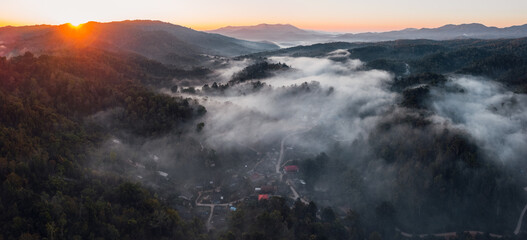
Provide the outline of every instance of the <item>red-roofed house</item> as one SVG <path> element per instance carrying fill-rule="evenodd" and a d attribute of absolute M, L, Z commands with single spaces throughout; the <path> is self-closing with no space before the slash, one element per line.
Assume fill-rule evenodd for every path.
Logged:
<path fill-rule="evenodd" d="M 266 199 L 264 200 L 267 200 L 269 199 L 269 195 L 267 194 L 259 194 L 258 197 L 258 201 Z"/>
<path fill-rule="evenodd" d="M 288 173 L 295 172 L 299 172 L 299 170 L 298 166 L 294 165 L 290 165 L 288 166 L 284 166 L 284 171 Z"/>

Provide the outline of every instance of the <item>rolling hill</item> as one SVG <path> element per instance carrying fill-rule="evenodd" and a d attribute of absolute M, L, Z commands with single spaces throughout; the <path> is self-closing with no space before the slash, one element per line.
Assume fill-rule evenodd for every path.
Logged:
<path fill-rule="evenodd" d="M 227 57 L 275 49 L 279 47 L 269 43 L 260 43 L 237 39 L 216 34 L 201 32 L 184 27 L 158 21 L 146 21 L 138 20 L 106 23 L 90 22 L 77 27 L 66 24 L 57 26 L 45 25 L 22 27 L 6 27 L 0 28 L 0 56 L 7 56 L 21 55 L 28 50 L 36 54 L 54 52 L 74 47 L 94 47 L 111 51 L 120 51 L 136 53 L 161 62 L 170 64 L 193 65 L 197 64 L 202 60 L 204 55 L 227 56 Z"/>
<path fill-rule="evenodd" d="M 408 28 L 403 30 L 397 31 L 382 32 L 378 33 L 373 32 L 353 34 L 349 33 L 338 36 L 335 40 L 344 41 L 382 41 L 404 39 L 418 39 L 441 40 L 464 39 L 498 39 L 507 38 L 505 39 L 527 37 L 527 25 L 506 27 L 504 28 L 490 27 L 477 23 L 472 23 L 470 24 L 464 24 L 456 25 L 450 24 L 435 28 L 420 28 L 422 29 Z"/>
<path fill-rule="evenodd" d="M 387 41 L 405 39 L 451 40 L 458 39 L 507 39 L 527 37 L 527 25 L 515 26 L 507 27 L 503 28 L 491 27 L 476 23 L 455 25 L 450 24 L 435 28 L 423 28 L 419 29 L 413 28 L 409 28 L 401 30 L 384 32 L 346 33 L 336 34 L 306 30 L 287 24 L 262 24 L 254 26 L 244 26 L 234 27 L 230 26 L 210 31 L 212 33 L 217 33 L 228 36 L 243 39 L 257 41 L 271 41 L 283 46 L 307 45 L 316 43 L 337 42 L 366 42 Z"/>
<path fill-rule="evenodd" d="M 301 29 L 289 24 L 261 24 L 253 26 L 229 26 L 209 31 L 207 32 L 220 34 L 231 37 L 254 41 L 271 41 L 283 46 L 287 46 L 311 43 L 314 42 L 323 42 L 332 39 L 334 35 L 327 33 Z"/>

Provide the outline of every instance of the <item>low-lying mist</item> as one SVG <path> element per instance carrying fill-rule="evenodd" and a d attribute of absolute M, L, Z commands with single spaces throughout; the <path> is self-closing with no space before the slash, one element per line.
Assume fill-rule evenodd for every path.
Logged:
<path fill-rule="evenodd" d="M 339 140 L 354 141 L 360 134 L 365 135 L 375 125 L 376 119 L 386 111 L 395 102 L 396 94 L 387 91 L 387 85 L 391 80 L 391 76 L 388 72 L 372 70 L 368 71 L 359 70 L 362 62 L 355 60 L 336 62 L 328 59 L 275 57 L 271 61 L 285 63 L 292 67 L 292 71 L 285 72 L 264 80 L 269 85 L 257 92 L 248 94 L 238 94 L 242 86 L 231 89 L 221 96 L 208 96 L 206 100 L 202 102 L 207 108 L 209 112 L 204 120 L 208 124 L 204 130 L 206 142 L 215 146 L 237 142 L 256 144 L 263 142 L 278 141 L 287 134 L 304 129 L 325 129 L 325 134 Z M 329 143 L 317 141 L 316 139 L 305 139 L 295 144 L 303 145 L 316 151 L 324 151 Z"/>
<path fill-rule="evenodd" d="M 130 162 L 133 174 L 138 175 L 137 166 L 167 173 L 175 192 L 185 192 L 193 186 L 211 182 L 225 182 L 235 172 L 245 174 L 261 157 L 261 153 L 278 153 L 283 139 L 286 147 L 284 162 L 291 162 L 300 166 L 301 176 L 306 182 L 305 196 L 319 205 L 356 211 L 363 215 L 366 222 L 373 225 L 380 223 L 377 206 L 391 206 L 397 214 L 392 219 L 395 225 L 403 230 L 418 232 L 433 232 L 481 229 L 498 232 L 510 231 L 524 203 L 525 197 L 522 189 L 525 181 L 515 169 L 525 169 L 522 161 L 527 155 L 527 115 L 525 110 L 527 96 L 510 92 L 503 86 L 491 80 L 473 76 L 449 76 L 444 83 L 414 86 L 407 88 L 424 88 L 422 108 L 403 106 L 403 93 L 391 87 L 397 79 L 389 72 L 378 70 L 368 70 L 360 60 L 349 58 L 348 51 L 337 50 L 321 58 L 298 57 L 271 57 L 265 61 L 287 64 L 291 69 L 278 72 L 260 81 L 258 89 L 249 81 L 230 85 L 220 94 L 197 90 L 199 94 L 164 93 L 194 98 L 207 108 L 207 113 L 184 130 L 178 129 L 156 137 L 145 138 L 137 137 L 141 141 L 123 141 L 124 147 L 107 147 L 104 152 L 113 151 Z M 233 75 L 252 63 L 252 60 L 231 61 L 225 67 L 212 74 L 219 84 L 227 84 Z M 155 186 L 171 184 L 155 178 L 144 180 L 141 174 L 141 181 L 151 182 Z M 205 127 L 193 128 L 197 122 L 203 122 Z"/>
<path fill-rule="evenodd" d="M 497 231 L 510 230 L 523 204 L 523 179 L 506 176 L 516 167 L 524 167 L 520 161 L 526 156 L 526 118 L 524 106 L 527 102 L 526 95 L 512 93 L 498 83 L 480 77 L 451 75 L 445 83 L 427 86 L 409 86 L 431 89 L 424 100 L 424 109 L 402 107 L 402 95 L 389 86 L 395 81 L 393 75 L 388 72 L 376 70 L 365 70 L 361 61 L 335 51 L 323 58 L 291 57 L 270 57 L 268 61 L 284 63 L 294 69 L 263 80 L 268 86 L 256 92 L 245 93 L 243 85 L 231 88 L 222 95 L 207 96 L 204 103 L 209 111 L 205 119 L 206 127 L 202 136 L 207 145 L 217 148 L 246 145 L 256 148 L 273 144 L 278 147 L 281 139 L 291 133 L 299 133 L 287 139 L 287 144 L 315 155 L 324 152 L 342 168 L 349 169 L 343 172 L 329 167 L 313 181 L 307 183 L 314 185 L 311 189 L 321 193 L 311 195 L 315 201 L 335 206 L 344 206 L 362 212 L 373 209 L 382 201 L 392 202 L 399 213 L 401 225 L 413 231 L 444 231 L 461 230 L 465 227 L 480 228 L 484 226 Z M 480 206 L 472 207 L 467 203 L 482 197 L 493 198 L 481 204 L 492 209 L 480 214 Z M 481 193 L 481 186 L 486 184 L 487 192 Z M 475 214 L 485 216 L 483 220 L 474 218 Z M 516 162 L 514 166 L 501 165 L 512 161 Z M 304 159 L 296 159 L 301 166 Z M 374 221 L 376 216 L 369 216 Z"/>
<path fill-rule="evenodd" d="M 433 89 L 432 94 L 433 97 L 431 103 L 433 110 L 441 117 L 455 128 L 463 129 L 476 139 L 480 147 L 484 149 L 496 159 L 506 164 L 512 161 L 517 162 L 523 160 L 527 154 L 527 112 L 525 108 L 527 101 L 527 96 L 524 94 L 516 94 L 507 90 L 498 83 L 486 79 L 469 76 L 458 76 L 452 78 L 446 84 L 445 88 L 439 88 Z"/>
<path fill-rule="evenodd" d="M 377 70 L 363 70 L 361 60 L 347 59 L 345 54 L 335 59 L 339 51 L 329 53 L 327 58 L 287 57 L 271 57 L 269 61 L 285 63 L 295 69 L 264 80 L 269 86 L 255 93 L 240 94 L 240 87 L 232 89 L 220 96 L 207 96 L 204 103 L 209 111 L 205 119 L 207 126 L 204 131 L 208 144 L 225 144 L 233 141 L 256 144 L 270 139 L 275 140 L 299 129 L 323 128 L 326 135 L 331 136 L 336 140 L 352 142 L 359 137 L 367 137 L 380 118 L 386 118 L 389 112 L 410 110 L 398 106 L 401 99 L 400 94 L 390 90 L 389 86 L 393 81 L 393 76 L 388 72 Z M 499 83 L 479 77 L 469 76 L 450 76 L 448 81 L 443 85 L 433 87 L 426 101 L 431 111 L 426 114 L 426 118 L 443 128 L 463 130 L 476 139 L 479 146 L 490 154 L 495 154 L 501 162 L 526 157 L 525 147 L 527 142 L 527 114 L 525 110 L 526 96 L 509 91 Z M 306 145 L 310 148 L 324 151 L 330 143 L 313 139 Z M 222 76 L 232 75 L 232 68 L 229 68 Z M 235 63 L 233 69 L 241 69 L 243 65 Z M 310 139 L 303 139 L 300 145 Z"/>

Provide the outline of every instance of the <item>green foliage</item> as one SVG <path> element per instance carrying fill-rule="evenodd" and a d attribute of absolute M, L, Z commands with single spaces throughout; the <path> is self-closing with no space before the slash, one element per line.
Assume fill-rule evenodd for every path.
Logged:
<path fill-rule="evenodd" d="M 197 132 L 201 132 L 205 126 L 205 123 L 203 122 L 201 122 L 196 125 L 196 130 Z"/>
<path fill-rule="evenodd" d="M 245 68 L 241 71 L 233 75 L 229 83 L 233 84 L 243 82 L 250 80 L 263 79 L 271 76 L 273 72 L 279 71 L 283 71 L 289 69 L 290 67 L 284 63 L 269 63 L 266 61 L 262 61 L 251 65 Z"/>
<path fill-rule="evenodd" d="M 403 100 L 401 103 L 402 106 L 412 108 L 425 108 L 427 103 L 426 101 L 426 97 L 427 97 L 430 91 L 429 87 L 425 85 L 426 86 L 421 86 L 412 88 L 408 88 L 403 91 L 402 94 Z"/>
<path fill-rule="evenodd" d="M 392 89 L 396 91 L 400 91 L 412 86 L 425 84 L 435 86 L 441 85 L 447 81 L 446 77 L 440 74 L 439 74 L 427 72 L 425 73 L 413 74 L 409 76 L 395 78 L 393 83 L 392 85 Z"/>
<path fill-rule="evenodd" d="M 85 49 L 53 57 L 44 55 L 37 58 L 30 53 L 10 59 L 0 58 L 0 224 L 0 238 L 11 239 L 95 239 L 160 239 L 164 238 L 195 239 L 201 237 L 204 227 L 182 221 L 176 211 L 165 206 L 148 191 L 137 184 L 128 183 L 120 177 L 90 169 L 90 163 L 86 157 L 87 153 L 101 143 L 106 133 L 103 128 L 85 120 L 93 114 L 113 109 L 122 109 L 113 121 L 117 122 L 122 129 L 144 135 L 150 135 L 172 130 L 187 121 L 204 114 L 206 110 L 191 100 L 164 96 L 154 93 L 136 79 L 149 80 L 148 71 L 137 70 L 137 63 L 125 57 L 89 49 Z"/>
<path fill-rule="evenodd" d="M 220 235 L 220 239 L 360 239 L 358 235 L 349 231 L 363 231 L 356 228 L 361 228 L 358 222 L 348 222 L 342 221 L 336 218 L 331 208 L 324 208 L 322 212 L 323 218 L 321 219 L 317 218 L 317 207 L 312 202 L 307 205 L 299 201 L 294 202 L 292 208 L 285 199 L 277 197 L 273 197 L 268 200 L 262 201 L 257 204 L 241 204 L 237 210 L 231 214 L 229 221 L 229 229 Z M 351 236 L 357 236 L 357 238 L 351 238 Z"/>
<path fill-rule="evenodd" d="M 446 74 L 458 73 L 489 77 L 511 87 L 517 92 L 526 93 L 527 85 L 527 37 L 518 39 L 508 39 L 486 40 L 471 39 L 443 41 L 421 40 L 402 40 L 379 42 L 347 43 L 338 43 L 317 44 L 309 46 L 301 46 L 250 55 L 251 57 L 259 59 L 269 56 L 285 55 L 297 57 L 303 56 L 308 57 L 318 57 L 327 56 L 328 53 L 337 49 L 348 49 L 351 59 L 359 59 L 365 62 L 366 69 L 382 69 L 393 73 L 397 76 L 405 76 L 409 74 L 421 74 L 425 73 Z"/>
<path fill-rule="evenodd" d="M 393 196 L 388 199 L 395 210 L 399 226 L 407 226 L 411 229 L 424 229 L 445 219 L 450 221 L 442 223 L 447 227 L 440 229 L 432 229 L 428 231 L 442 231 L 470 224 L 469 228 L 478 229 L 486 229 L 490 231 L 499 231 L 513 225 L 514 219 L 507 216 L 513 216 L 525 199 L 511 189 L 521 189 L 516 182 L 502 173 L 506 171 L 486 157 L 467 134 L 458 130 L 439 129 L 428 121 L 422 116 L 410 114 L 399 113 L 381 122 L 378 127 L 370 136 L 369 142 L 377 156 L 398 170 L 395 176 L 395 183 L 392 187 Z M 378 206 L 377 216 L 390 216 L 386 214 L 387 205 L 383 203 Z M 423 216 L 435 216 L 435 218 L 423 220 Z M 495 208 L 499 208 L 501 213 L 496 213 Z M 480 216 L 476 220 L 472 216 Z M 487 211 L 481 209 L 492 209 Z"/>

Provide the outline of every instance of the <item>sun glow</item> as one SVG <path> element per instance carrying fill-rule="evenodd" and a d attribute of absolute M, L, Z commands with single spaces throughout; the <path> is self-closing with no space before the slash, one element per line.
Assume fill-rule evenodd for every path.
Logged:
<path fill-rule="evenodd" d="M 78 29 L 82 27 L 83 23 L 79 22 L 71 22 L 67 24 L 72 28 L 77 29 Z"/>
<path fill-rule="evenodd" d="M 69 44 L 76 47 L 83 47 L 88 46 L 92 43 L 93 39 L 93 35 L 92 28 L 89 27 L 89 24 L 81 24 L 75 25 L 71 23 L 60 25 L 60 33 L 61 37 L 65 44 Z"/>

